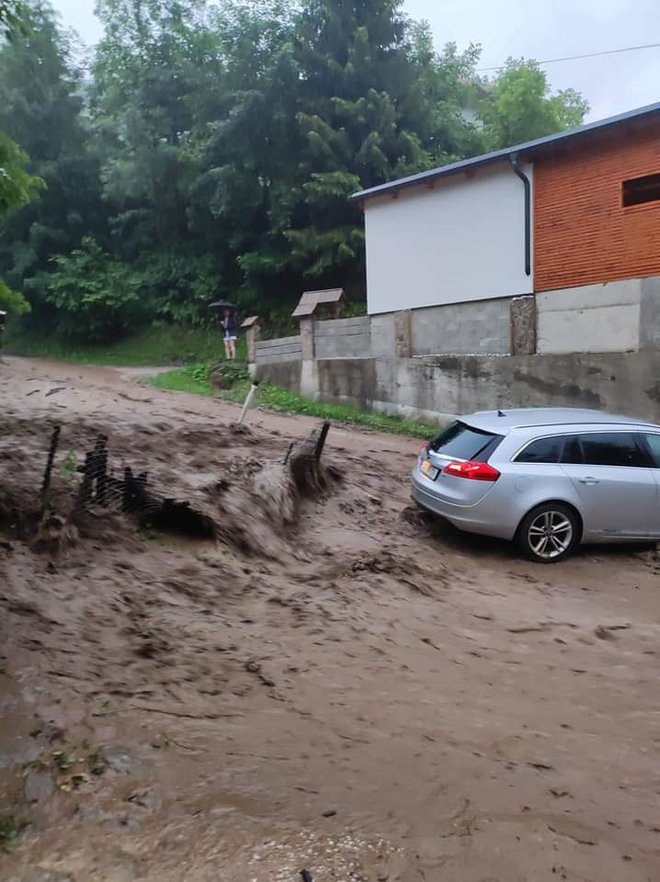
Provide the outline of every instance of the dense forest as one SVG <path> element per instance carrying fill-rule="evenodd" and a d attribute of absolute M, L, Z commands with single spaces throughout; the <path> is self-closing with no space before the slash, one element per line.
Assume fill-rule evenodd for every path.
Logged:
<path fill-rule="evenodd" d="M 480 46 L 460 52 L 450 43 L 437 52 L 428 25 L 408 18 L 397 0 L 220 0 L 100 0 L 98 7 L 105 33 L 93 51 L 82 46 L 74 33 L 64 30 L 48 1 L 0 2 L 0 306 L 17 315 L 27 332 L 105 342 L 154 321 L 194 325 L 208 320 L 207 302 L 222 297 L 277 321 L 304 288 L 342 285 L 356 304 L 364 295 L 362 217 L 348 198 L 352 192 L 401 176 L 581 123 L 588 107 L 573 90 L 552 94 L 544 73 L 534 61 L 511 60 L 490 80 L 478 74 Z"/>

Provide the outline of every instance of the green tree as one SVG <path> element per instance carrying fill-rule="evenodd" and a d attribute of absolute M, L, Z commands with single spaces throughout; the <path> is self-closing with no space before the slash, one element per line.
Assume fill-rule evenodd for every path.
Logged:
<path fill-rule="evenodd" d="M 204 247 L 216 256 L 222 275 L 218 293 L 256 308 L 259 301 L 272 309 L 273 301 L 292 296 L 299 285 L 299 275 L 290 271 L 290 247 L 283 232 L 301 195 L 298 177 L 299 153 L 303 146 L 295 118 L 301 76 L 293 56 L 294 20 L 288 5 L 277 0 L 257 0 L 248 4 L 224 0 L 213 23 L 220 38 L 223 63 L 222 98 L 208 111 L 209 121 L 205 128 L 200 126 L 198 140 L 202 148 L 197 176 L 192 191 L 192 211 L 194 231 L 203 237 Z"/>
<path fill-rule="evenodd" d="M 310 0 L 303 10 L 297 30 L 296 57 L 302 75 L 297 120 L 303 142 L 300 161 L 303 200 L 285 234 L 291 245 L 291 261 L 301 273 L 332 283 L 348 279 L 355 285 L 360 275 L 363 246 L 362 222 L 358 209 L 347 202 L 352 191 L 428 167 L 433 159 L 415 129 L 430 128 L 428 120 L 419 118 L 425 107 L 420 101 L 415 66 L 408 53 L 405 20 L 400 12 L 400 0 L 374 0 L 368 4 L 357 0 Z"/>
<path fill-rule="evenodd" d="M 357 294 L 363 290 L 363 224 L 360 212 L 348 199 L 351 192 L 495 147 L 558 130 L 581 121 L 587 106 L 575 92 L 551 93 L 544 75 L 533 62 L 511 62 L 491 83 L 477 78 L 478 45 L 460 54 L 452 43 L 436 53 L 428 24 L 414 22 L 402 14 L 402 0 L 186 0 L 98 0 L 105 31 L 88 71 L 77 67 L 72 39 L 61 31 L 47 0 L 23 0 L 25 29 L 0 45 L 0 132 L 0 205 L 11 209 L 0 221 L 0 270 L 10 284 L 30 294 L 36 323 L 97 339 L 122 333 L 142 321 L 200 322 L 208 320 L 207 301 L 223 296 L 266 314 L 281 313 L 305 285 L 339 285 Z M 0 33 L 7 21 L 8 0 L 0 0 Z M 35 175 L 49 185 L 37 193 Z M 465 110 L 476 108 L 479 119 L 471 121 Z"/>
<path fill-rule="evenodd" d="M 590 106 L 579 93 L 572 89 L 563 90 L 552 93 L 546 74 L 534 60 L 509 60 L 492 82 L 487 82 L 479 113 L 482 122 L 486 148 L 494 150 L 555 133 L 582 124 Z"/>
<path fill-rule="evenodd" d="M 447 43 L 441 53 L 436 52 L 430 27 L 427 22 L 407 21 L 408 54 L 414 69 L 414 76 L 417 86 L 416 96 L 419 108 L 415 115 L 415 129 L 430 155 L 435 166 L 459 160 L 480 151 L 481 143 L 476 126 L 468 120 L 465 112 L 477 105 L 480 88 L 475 72 L 481 51 L 481 46 L 472 43 L 463 53 L 458 51 L 455 43 Z"/>
<path fill-rule="evenodd" d="M 43 294 L 53 255 L 68 252 L 79 244 L 83 234 L 95 233 L 103 225 L 97 162 L 89 148 L 89 131 L 83 115 L 82 74 L 71 61 L 72 47 L 57 26 L 51 6 L 41 0 L 24 3 L 26 30 L 0 49 L 0 130 L 19 144 L 29 157 L 28 172 L 38 175 L 47 184 L 35 199 L 6 215 L 0 223 L 0 270 L 9 284 L 27 293 L 35 304 L 43 303 Z M 34 318 L 48 318 L 42 309 L 36 309 Z"/>
<path fill-rule="evenodd" d="M 193 232 L 190 190 L 199 166 L 198 132 L 206 127 L 223 96 L 223 69 L 219 34 L 211 28 L 205 0 L 148 0 L 108 0 L 99 7 L 106 33 L 97 50 L 93 65 L 94 82 L 92 109 L 96 133 L 103 156 L 102 176 L 104 197 L 108 208 L 113 252 L 141 276 L 154 316 L 196 320 L 200 317 L 202 292 L 212 292 L 217 286 L 216 257 L 205 238 L 206 228 L 200 223 Z"/>
<path fill-rule="evenodd" d="M 41 180 L 27 171 L 28 157 L 15 142 L 0 132 L 0 217 L 24 204 L 32 198 L 43 184 Z M 10 0 L 0 0 L 0 31 L 8 41 L 17 34 L 23 31 L 24 10 L 21 3 Z M 24 314 L 30 311 L 30 305 L 23 295 L 10 289 L 0 278 L 0 309 L 15 314 Z"/>
<path fill-rule="evenodd" d="M 6 39 L 10 40 L 18 33 L 24 29 L 24 4 L 18 0 L 0 0 L 0 34 L 3 34 Z"/>
<path fill-rule="evenodd" d="M 0 133 L 0 216 L 22 205 L 28 201 L 36 194 L 43 184 L 41 180 L 35 176 L 29 174 L 26 167 L 28 160 L 27 155 L 7 136 Z M 29 312 L 29 303 L 21 293 L 13 291 L 0 279 L 0 309 L 15 314 L 24 314 Z"/>
<path fill-rule="evenodd" d="M 101 7 L 101 16 L 106 29 L 93 65 L 95 83 L 93 107 L 97 128 L 104 141 L 105 159 L 103 170 L 104 191 L 111 207 L 113 232 L 123 240 L 125 257 L 132 260 L 145 246 L 153 250 L 179 249 L 188 232 L 186 191 L 189 183 L 188 165 L 192 157 L 191 135 L 194 127 L 196 104 L 219 86 L 220 71 L 214 37 L 205 24 L 205 3 L 201 0 L 183 3 L 178 0 L 107 0 Z"/>
<path fill-rule="evenodd" d="M 55 316 L 57 331 L 62 337 L 93 342 L 109 341 L 140 325 L 143 305 L 140 294 L 140 281 L 130 269 L 114 260 L 90 237 L 84 237 L 82 247 L 73 251 L 68 255 L 55 258 L 56 270 L 49 278 L 46 298 L 56 309 Z"/>
<path fill-rule="evenodd" d="M 285 233 L 291 247 L 292 264 L 303 274 L 328 284 L 342 284 L 357 291 L 363 289 L 363 245 L 362 218 L 357 207 L 347 201 L 351 193 L 464 156 L 470 149 L 472 131 L 461 113 L 465 89 L 463 80 L 472 70 L 479 51 L 473 47 L 462 55 L 450 44 L 440 56 L 434 51 L 428 25 L 412 23 L 402 15 L 400 0 L 308 0 L 298 26 L 296 56 L 301 72 L 301 93 L 297 118 L 304 145 L 300 158 L 303 199 Z"/>
<path fill-rule="evenodd" d="M 0 133 L 0 215 L 3 215 L 29 201 L 43 187 L 43 182 L 37 177 L 28 173 L 27 166 L 29 161 L 27 155 L 17 144 L 4 134 Z"/>

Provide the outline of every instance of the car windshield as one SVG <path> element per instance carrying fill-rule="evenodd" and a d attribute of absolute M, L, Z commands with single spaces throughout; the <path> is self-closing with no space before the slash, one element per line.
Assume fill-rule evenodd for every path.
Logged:
<path fill-rule="evenodd" d="M 471 427 L 459 421 L 454 423 L 433 439 L 429 446 L 431 451 L 445 456 L 463 460 L 479 460 L 492 451 L 501 440 L 502 436 Z"/>

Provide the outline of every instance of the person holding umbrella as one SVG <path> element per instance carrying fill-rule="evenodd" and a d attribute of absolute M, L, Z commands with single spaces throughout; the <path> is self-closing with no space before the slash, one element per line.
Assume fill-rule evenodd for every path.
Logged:
<path fill-rule="evenodd" d="M 220 315 L 220 328 L 223 338 L 225 357 L 228 360 L 236 360 L 237 325 L 234 305 L 225 301 L 218 301 L 210 304 L 209 308 L 218 310 Z"/>

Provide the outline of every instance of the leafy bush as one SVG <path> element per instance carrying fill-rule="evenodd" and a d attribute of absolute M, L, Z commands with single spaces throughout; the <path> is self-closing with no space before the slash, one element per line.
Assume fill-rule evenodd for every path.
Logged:
<path fill-rule="evenodd" d="M 5 135 L 0 132 L 0 215 L 7 213 L 33 198 L 44 185 L 43 180 L 27 172 L 28 159 L 27 154 L 13 141 Z"/>
<path fill-rule="evenodd" d="M 219 367 L 222 372 L 223 377 L 228 385 L 232 386 L 240 382 L 250 380 L 250 373 L 247 365 L 236 361 L 223 362 Z"/>
<path fill-rule="evenodd" d="M 208 384 L 209 379 L 212 369 L 212 365 L 202 364 L 198 364 L 190 367 L 188 370 L 189 375 L 196 383 L 203 384 Z"/>
<path fill-rule="evenodd" d="M 94 342 L 104 342 L 119 338 L 129 330 L 134 330 L 145 318 L 145 304 L 141 294 L 141 278 L 129 268 L 112 259 L 92 238 L 86 237 L 82 243 L 82 247 L 73 251 L 69 256 L 60 256 L 55 258 L 57 269 L 50 279 L 45 298 L 57 308 L 58 333 L 63 337 Z"/>
<path fill-rule="evenodd" d="M 152 317 L 175 324 L 196 327 L 202 327 L 210 324 L 213 319 L 213 313 L 208 308 L 209 303 L 224 296 L 213 261 L 209 258 L 192 258 L 172 256 L 167 254 L 158 254 L 142 266 L 141 271 L 145 301 L 150 304 Z"/>
<path fill-rule="evenodd" d="M 12 290 L 0 280 L 0 309 L 14 315 L 22 315 L 30 312 L 31 307 L 30 304 L 22 294 Z"/>

